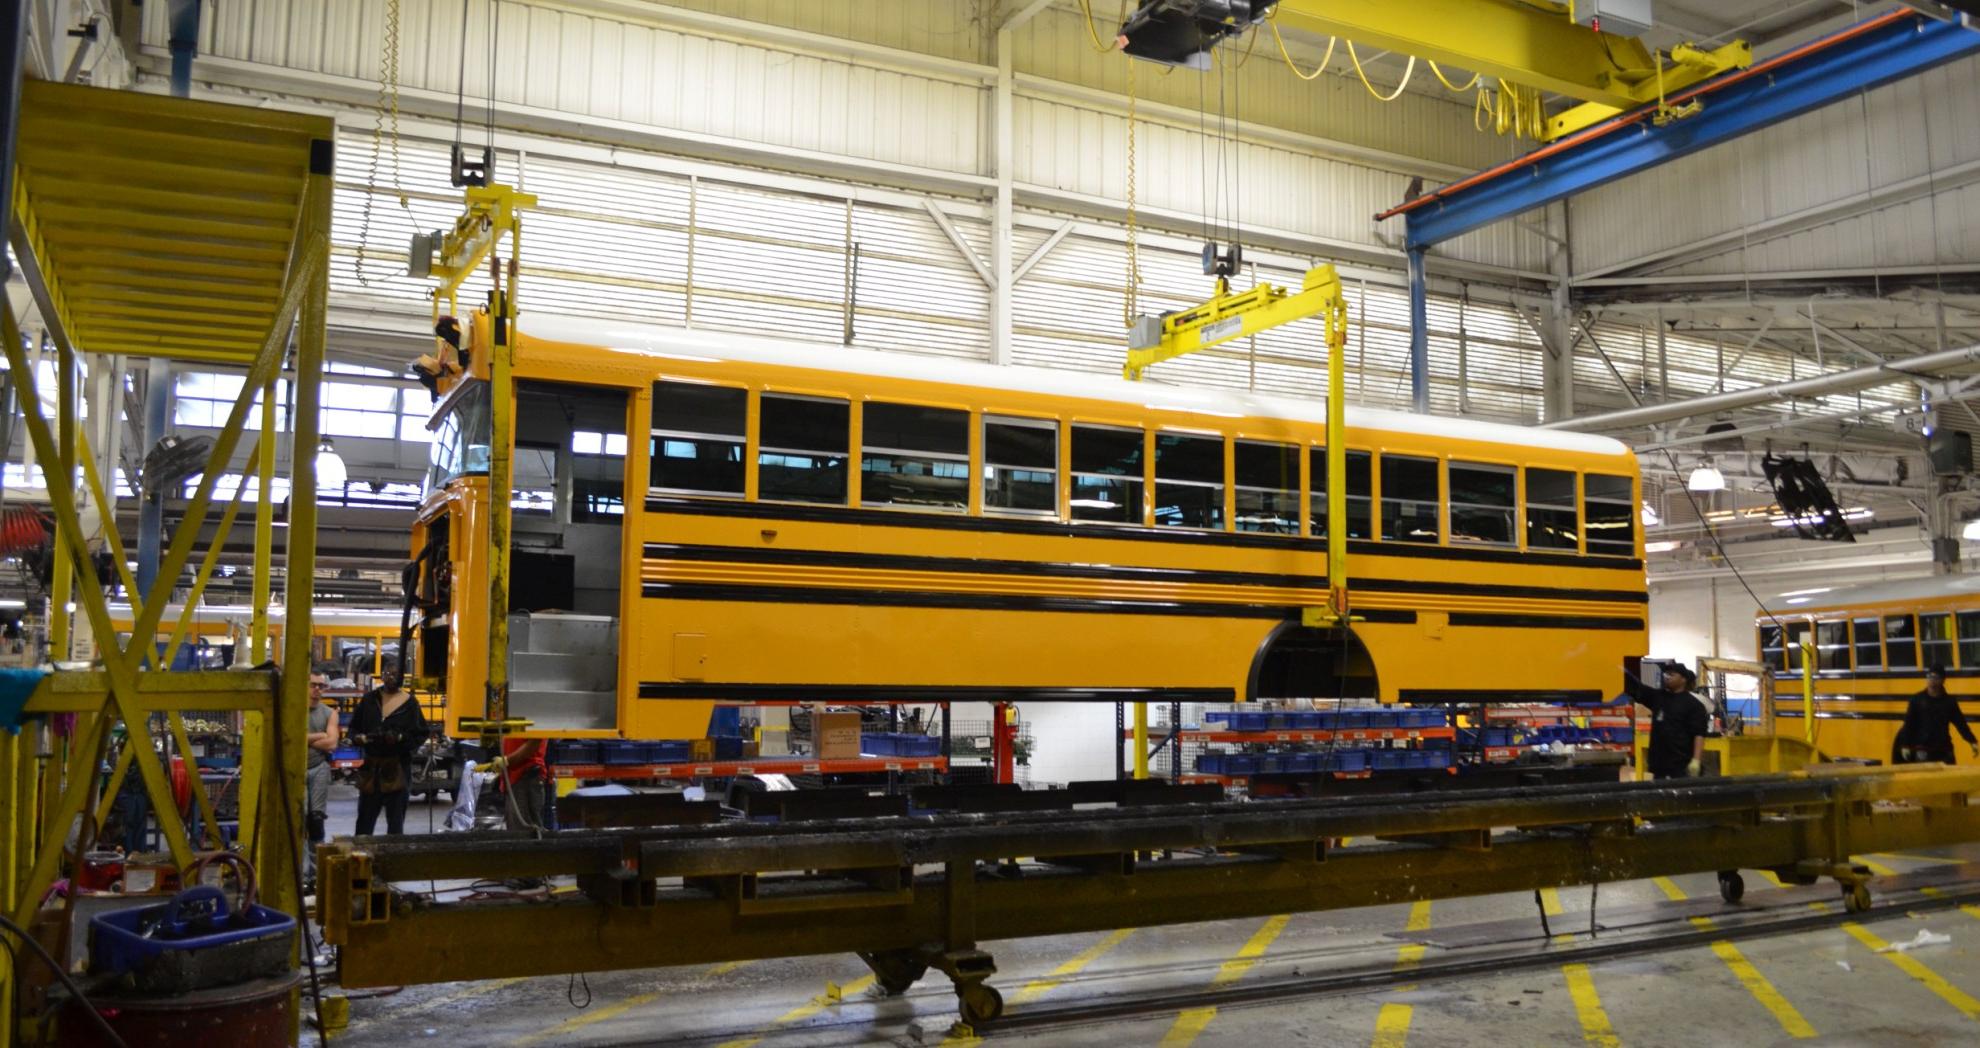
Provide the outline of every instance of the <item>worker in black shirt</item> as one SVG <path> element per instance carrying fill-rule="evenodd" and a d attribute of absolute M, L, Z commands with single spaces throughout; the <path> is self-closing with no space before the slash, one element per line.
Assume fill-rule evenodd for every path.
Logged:
<path fill-rule="evenodd" d="M 1968 745 L 1975 759 L 1980 761 L 1980 745 L 1965 720 L 1957 698 L 1950 695 L 1945 688 L 1945 667 L 1935 664 L 1927 670 L 1925 690 L 1910 699 L 1896 741 L 1895 752 L 1902 763 L 1956 763 L 1950 733 L 1956 729 Z"/>
<path fill-rule="evenodd" d="M 1693 692 L 1696 676 L 1687 666 L 1673 662 L 1665 665 L 1662 675 L 1662 689 L 1650 688 L 1631 674 L 1625 673 L 1625 695 L 1652 711 L 1652 728 L 1647 749 L 1647 769 L 1653 779 L 1669 779 L 1699 776 L 1704 738 L 1710 731 L 1710 717 L 1707 703 Z"/>

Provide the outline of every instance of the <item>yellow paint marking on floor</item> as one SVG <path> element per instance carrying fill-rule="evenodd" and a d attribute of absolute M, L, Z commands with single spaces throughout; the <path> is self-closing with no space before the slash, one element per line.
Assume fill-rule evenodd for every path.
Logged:
<path fill-rule="evenodd" d="M 1878 955 L 1889 961 L 1970 1019 L 1980 1021 L 1980 1001 L 1947 981 L 1911 955 L 1894 951 Z M 1889 945 L 1874 933 L 1856 922 L 1844 922 L 1843 927 L 1849 934 L 1874 952 Z"/>
<path fill-rule="evenodd" d="M 772 1024 L 771 1028 L 789 1025 L 811 1017 L 835 1002 L 827 999 L 823 994 L 779 1016 Z M 869 973 L 840 986 L 840 1001 L 863 992 L 875 982 L 875 976 Z M 761 1035 L 741 1038 L 722 1043 L 718 1048 L 753 1048 L 769 1033 L 768 1029 Z"/>
<path fill-rule="evenodd" d="M 1615 1032 L 1594 985 L 1588 965 L 1576 963 L 1562 966 L 1562 971 L 1582 1028 L 1584 1042 L 1595 1048 L 1620 1048 L 1621 1042 Z"/>
<path fill-rule="evenodd" d="M 1877 853 L 1879 857 L 1935 864 L 1963 864 L 1966 860 L 1941 856 L 1932 856 L 1904 853 Z"/>
<path fill-rule="evenodd" d="M 1214 988 L 1235 982 L 1258 963 L 1259 959 L 1284 930 L 1290 920 L 1290 914 L 1270 917 L 1231 958 L 1222 964 L 1209 985 Z M 1216 1007 L 1189 1009 L 1181 1012 L 1160 1043 L 1161 1048 L 1189 1048 L 1217 1013 Z"/>
<path fill-rule="evenodd" d="M 476 983 L 457 991 L 437 997 L 402 1003 L 368 1018 L 374 1018 L 414 1008 L 422 1010 L 438 1007 L 494 992 L 525 981 L 521 976 Z M 353 1022 L 358 1022 L 355 1016 Z"/>
<path fill-rule="evenodd" d="M 1668 877 L 1659 876 L 1652 879 L 1654 884 L 1672 901 L 1684 901 L 1689 897 L 1677 884 Z"/>
<path fill-rule="evenodd" d="M 1539 892 L 1542 912 L 1549 917 L 1560 916 L 1564 911 L 1559 892 L 1555 887 L 1541 888 Z"/>
<path fill-rule="evenodd" d="M 1029 982 L 1011 997 L 1011 1004 L 1023 1003 L 1037 999 L 1061 984 L 1065 978 L 1077 973 L 1106 953 L 1116 947 L 1133 933 L 1134 929 L 1122 929 L 1114 932 L 1055 968 L 1046 976 Z"/>
<path fill-rule="evenodd" d="M 1722 960 L 1751 995 L 1768 1010 L 1789 1036 L 1796 1038 L 1811 1038 L 1817 1036 L 1816 1031 L 1790 1002 L 1785 999 L 1765 976 L 1730 941 L 1718 940 L 1710 944 L 1711 951 Z M 1717 926 L 1709 917 L 1694 917 L 1690 919 L 1694 927 L 1707 931 L 1716 930 Z"/>
<path fill-rule="evenodd" d="M 1397 1003 L 1385 1003 L 1378 1014 L 1375 1033 L 1371 1043 L 1373 1048 L 1404 1048 L 1413 1013 L 1413 1006 Z"/>
<path fill-rule="evenodd" d="M 1980 921 L 1980 906 L 1970 905 L 1961 905 L 1960 911 Z"/>
<path fill-rule="evenodd" d="M 1396 1002 L 1383 1003 L 1378 1015 L 1372 1043 L 1373 1048 L 1404 1048 L 1413 1016 L 1413 1006 Z M 1428 949 L 1423 944 L 1407 943 L 1399 946 L 1394 971 L 1401 972 L 1412 970 L 1418 966 Z M 1404 927 L 1406 932 L 1421 932 L 1429 930 L 1431 923 L 1431 903 L 1426 900 L 1413 903 Z M 1403 986 L 1398 988 L 1405 992 L 1415 987 Z"/>
<path fill-rule="evenodd" d="M 1770 883 L 1774 888 L 1783 889 L 1787 887 L 1777 874 L 1770 870 L 1763 869 L 1756 871 L 1758 875 Z"/>
<path fill-rule="evenodd" d="M 1878 876 L 1898 876 L 1898 871 L 1891 867 L 1866 857 L 1858 857 L 1853 861 L 1867 868 L 1874 874 Z"/>
<path fill-rule="evenodd" d="M 557 1025 L 510 1042 L 513 1048 L 553 1039 L 559 1039 L 576 1030 L 611 1019 L 664 996 L 669 990 L 655 991 L 633 995 L 613 1004 L 586 1010 L 578 1016 Z M 713 966 L 693 981 L 700 982 L 726 974 L 746 965 L 749 961 L 733 961 Z"/>

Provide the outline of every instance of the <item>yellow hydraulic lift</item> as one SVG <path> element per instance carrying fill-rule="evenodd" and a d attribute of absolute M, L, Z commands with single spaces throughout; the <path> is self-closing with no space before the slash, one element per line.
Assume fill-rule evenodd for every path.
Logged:
<path fill-rule="evenodd" d="M 103 541 L 118 578 L 99 578 L 78 508 L 78 483 L 100 507 L 107 489 L 71 396 L 59 396 L 51 426 L 11 310 L 0 310 L 0 336 L 31 446 L 43 467 L 57 534 L 56 586 L 87 620 L 101 654 L 88 668 L 61 665 L 43 678 L 27 701 L 19 733 L 0 731 L 0 911 L 23 928 L 48 918 L 41 905 L 80 818 L 87 834 L 131 767 L 141 776 L 173 865 L 184 871 L 196 858 L 153 739 L 153 717 L 162 715 L 177 753 L 193 764 L 180 716 L 186 711 L 242 711 L 251 723 L 243 749 L 241 840 L 249 842 L 265 905 L 300 915 L 296 867 L 301 848 L 309 646 L 316 517 L 314 464 L 326 313 L 335 128 L 329 117 L 33 81 L 23 86 L 10 244 L 64 365 L 93 353 L 101 363 L 156 357 L 240 366 L 247 374 L 148 592 L 138 593 L 114 519 L 105 515 Z M 163 672 L 153 641 L 259 395 L 263 398 L 261 440 L 248 456 L 260 478 L 254 566 L 258 598 L 265 598 L 273 555 L 274 392 L 285 363 L 293 367 L 284 649 L 275 669 Z M 168 646 L 182 645 L 248 485 L 241 484 L 223 513 Z M 15 1016 L 20 982 L 15 950 L 0 951 L 0 1015 Z M 135 622 L 121 643 L 104 595 L 111 580 L 126 587 Z M 109 781 L 96 773 L 119 724 L 128 738 Z M 267 659 L 266 599 L 259 600 L 251 664 Z M 73 613 L 60 599 L 52 605 L 51 633 L 66 633 Z M 73 714 L 73 731 L 57 735 L 47 714 Z M 218 833 L 203 789 L 195 788 L 205 826 Z M 0 1048 L 16 1042 L 11 1018 L 0 1022 Z"/>

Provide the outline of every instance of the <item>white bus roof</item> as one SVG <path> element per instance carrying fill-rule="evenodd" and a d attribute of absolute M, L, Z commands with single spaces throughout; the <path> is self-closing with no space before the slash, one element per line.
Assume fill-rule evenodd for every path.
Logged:
<path fill-rule="evenodd" d="M 869 375 L 1127 403 L 1154 409 L 1191 412 L 1229 418 L 1262 417 L 1325 424 L 1326 401 L 1140 382 L 1103 375 L 857 349 L 740 334 L 530 313 L 518 324 L 524 336 L 664 358 L 751 363 L 832 370 Z M 1632 454 L 1622 442 L 1603 436 L 1360 407 L 1350 408 L 1349 423 L 1355 427 L 1565 452 L 1620 457 Z"/>
<path fill-rule="evenodd" d="M 1896 580 L 1836 588 L 1821 592 L 1795 591 L 1770 599 L 1766 607 L 1775 614 L 1799 615 L 1852 606 L 1905 602 L 1957 596 L 1980 596 L 1980 575 L 1949 575 Z"/>

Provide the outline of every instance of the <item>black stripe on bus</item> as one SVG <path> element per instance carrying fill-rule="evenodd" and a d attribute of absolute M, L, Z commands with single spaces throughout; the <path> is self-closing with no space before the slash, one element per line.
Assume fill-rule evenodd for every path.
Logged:
<path fill-rule="evenodd" d="M 1288 535 L 1070 523 L 1054 520 L 1038 520 L 824 506 L 670 497 L 649 497 L 645 504 L 647 512 L 872 526 L 1080 537 L 1120 541 L 1140 541 L 1317 551 L 1324 548 L 1324 539 Z M 1503 549 L 1478 549 L 1351 540 L 1348 551 L 1360 555 L 1476 561 L 1607 570 L 1642 570 L 1641 559 L 1573 554 L 1535 553 Z"/>
<path fill-rule="evenodd" d="M 1291 606 L 1205 602 L 1131 601 L 1043 596 L 833 588 L 823 587 L 685 583 L 645 583 L 641 595 L 653 599 L 969 609 L 978 610 L 1129 614 L 1221 618 L 1250 618 L 1299 621 L 1303 609 Z M 1410 624 L 1417 621 L 1416 611 L 1374 609 L 1354 612 L 1355 616 L 1371 623 Z"/>
<path fill-rule="evenodd" d="M 1598 690 L 1536 690 L 1468 688 L 1464 689 L 1404 689 L 1398 692 L 1399 702 L 1420 705 L 1474 705 L 1478 703 L 1576 705 L 1589 706 L 1605 704 L 1608 697 Z"/>
<path fill-rule="evenodd" d="M 740 702 L 803 699 L 821 702 L 896 702 L 989 701 L 1076 702 L 1182 702 L 1231 703 L 1237 701 L 1236 689 L 1211 687 L 1167 688 L 1047 687 L 1032 686 L 952 685 L 719 683 L 681 682 L 641 682 L 638 696 L 643 699 L 723 700 Z"/>
<path fill-rule="evenodd" d="M 1572 630 L 1641 630 L 1646 627 L 1642 619 L 1630 617 L 1611 617 L 1511 614 L 1451 613 L 1448 620 L 1452 626 L 1510 628 L 1542 628 Z"/>
<path fill-rule="evenodd" d="M 1323 587 L 1328 583 L 1324 574 L 1308 576 L 1285 574 L 891 554 L 729 546 L 646 543 L 643 555 L 655 559 L 706 562 L 731 562 L 819 567 L 988 574 L 1034 577 L 1085 578 L 1127 582 L 1154 581 L 1238 586 Z M 1462 583 L 1415 579 L 1351 578 L 1349 588 L 1361 591 L 1516 598 L 1648 603 L 1648 594 L 1642 591 L 1585 589 Z"/>
<path fill-rule="evenodd" d="M 1819 680 L 1885 679 L 1898 680 L 1922 680 L 1927 674 L 1927 668 L 1914 668 L 1842 670 L 1835 669 L 1815 671 L 1814 678 Z M 1980 678 L 1980 667 L 1947 668 L 1946 673 L 1947 678 Z M 1773 669 L 1775 680 L 1786 681 L 1799 681 L 1802 677 L 1800 670 L 1789 670 Z"/>

